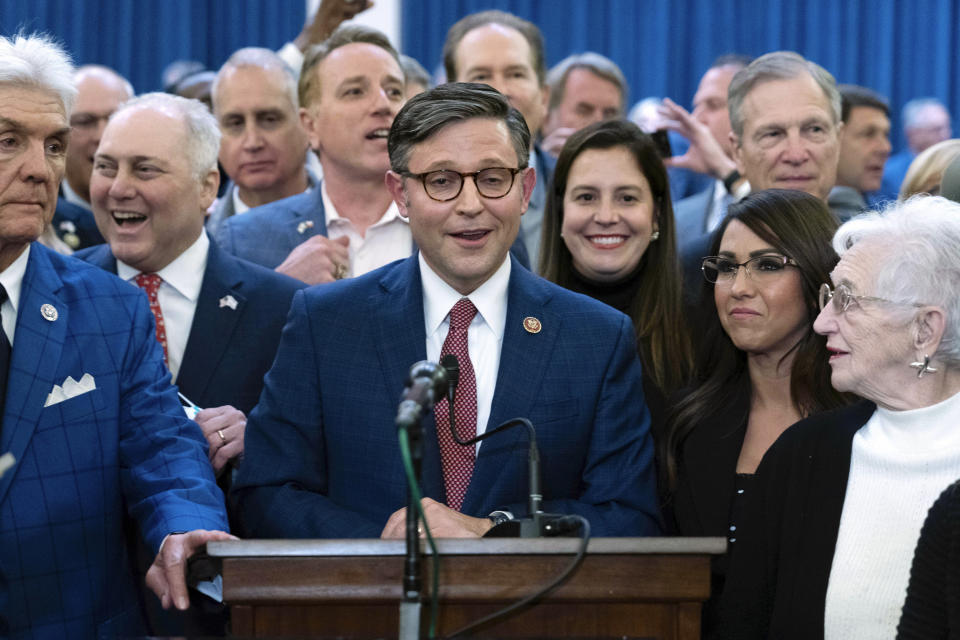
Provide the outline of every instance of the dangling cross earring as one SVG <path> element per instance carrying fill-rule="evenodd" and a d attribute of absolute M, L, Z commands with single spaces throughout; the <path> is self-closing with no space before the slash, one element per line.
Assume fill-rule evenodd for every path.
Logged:
<path fill-rule="evenodd" d="M 937 369 L 929 366 L 930 362 L 930 357 L 925 354 L 922 362 L 917 361 L 910 364 L 909 366 L 918 370 L 917 378 L 922 378 L 925 373 L 936 373 Z"/>

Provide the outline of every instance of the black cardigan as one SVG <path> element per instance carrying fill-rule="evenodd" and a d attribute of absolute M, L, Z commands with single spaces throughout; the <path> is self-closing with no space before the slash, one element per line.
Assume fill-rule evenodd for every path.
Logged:
<path fill-rule="evenodd" d="M 946 489 L 930 509 L 921 533 L 914 557 L 906 599 L 898 629 L 897 640 L 926 640 L 934 638 L 941 638 L 954 640 L 960 638 L 960 481 Z"/>
<path fill-rule="evenodd" d="M 815 415 L 789 428 L 769 449 L 759 467 L 756 487 L 747 497 L 744 517 L 721 602 L 721 619 L 718 637 L 736 639 L 766 638 L 815 640 L 823 638 L 825 600 L 849 473 L 853 436 L 868 420 L 875 411 L 874 403 L 861 403 Z"/>

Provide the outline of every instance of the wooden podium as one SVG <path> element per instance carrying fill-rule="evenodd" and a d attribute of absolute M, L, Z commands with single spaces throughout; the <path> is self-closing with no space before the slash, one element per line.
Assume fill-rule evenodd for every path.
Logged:
<path fill-rule="evenodd" d="M 224 602 L 231 607 L 233 635 L 244 637 L 305 637 L 388 638 L 397 636 L 404 552 L 404 541 L 362 540 L 251 540 L 207 543 L 208 554 L 222 562 Z M 726 551 L 724 538 L 598 538 L 590 540 L 587 556 L 573 576 L 537 604 L 470 636 L 493 638 L 617 638 L 699 639 L 701 603 L 710 595 L 710 556 Z M 532 539 L 437 540 L 441 555 L 439 635 L 446 634 L 529 594 L 554 579 L 572 559 L 579 541 L 571 538 Z M 430 553 L 424 553 L 423 584 L 425 595 L 430 589 Z M 424 598 L 422 637 L 426 637 L 430 607 Z"/>

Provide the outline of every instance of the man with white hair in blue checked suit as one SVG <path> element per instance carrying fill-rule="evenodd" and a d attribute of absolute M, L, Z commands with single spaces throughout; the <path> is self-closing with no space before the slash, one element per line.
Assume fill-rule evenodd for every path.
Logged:
<path fill-rule="evenodd" d="M 659 531 L 653 470 L 653 449 L 631 319 L 605 305 L 552 284 L 521 267 L 510 253 L 537 177 L 528 165 L 530 133 L 521 114 L 488 85 L 453 83 L 415 96 L 398 114 L 388 137 L 391 167 L 385 182 L 413 234 L 419 253 L 360 277 L 296 292 L 274 365 L 265 378 L 263 395 L 248 421 L 245 457 L 233 488 L 244 527 L 257 537 L 403 537 L 407 488 L 394 422 L 398 398 L 411 364 L 451 354 L 458 357 L 460 373 L 454 408 L 460 439 L 472 437 L 515 417 L 527 417 L 536 427 L 541 452 L 544 510 L 587 517 L 596 536 L 653 536 Z M 445 398 L 424 422 L 422 469 L 425 513 L 433 536 L 450 537 L 482 536 L 498 519 L 527 516 L 527 436 L 517 428 L 484 441 L 479 447 L 458 445 L 451 435 Z"/>
<path fill-rule="evenodd" d="M 2 287 L 0 350 L 0 384 L 4 385 L 0 450 L 11 452 L 16 461 L 0 480 L 0 635 L 16 638 L 82 638 L 142 635 L 144 628 L 128 557 L 123 524 L 125 510 L 138 522 L 148 545 L 157 555 L 146 581 L 166 606 L 188 607 L 184 570 L 187 558 L 207 541 L 229 538 L 222 494 L 216 486 L 200 429 L 185 417 L 165 366 L 147 299 L 140 291 L 98 268 L 52 252 L 33 242 L 53 216 L 70 131 L 68 120 L 73 99 L 72 64 L 60 48 L 40 36 L 0 38 L 0 283 Z"/>

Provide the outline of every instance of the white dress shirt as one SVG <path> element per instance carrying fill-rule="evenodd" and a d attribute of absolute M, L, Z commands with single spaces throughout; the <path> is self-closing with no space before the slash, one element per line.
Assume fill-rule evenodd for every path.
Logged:
<path fill-rule="evenodd" d="M 496 385 L 507 312 L 507 294 L 511 268 L 511 260 L 508 255 L 496 272 L 483 284 L 467 296 L 463 296 L 444 281 L 433 271 L 420 253 L 419 261 L 423 290 L 423 296 L 427 359 L 432 362 L 439 362 L 443 344 L 449 331 L 449 313 L 455 304 L 463 297 L 469 298 L 478 311 L 468 329 L 468 350 L 475 374 L 477 391 L 477 434 L 486 432 Z"/>
<path fill-rule="evenodd" d="M 0 307 L 0 316 L 2 316 L 2 327 L 11 346 L 13 345 L 22 284 L 28 261 L 31 247 L 29 244 L 17 259 L 0 274 L 0 282 L 7 293 L 7 298 Z"/>
<path fill-rule="evenodd" d="M 366 230 L 362 236 L 350 220 L 340 216 L 328 194 L 325 183 L 321 183 L 321 193 L 327 229 L 327 237 L 332 240 L 344 236 L 349 236 L 349 258 L 350 264 L 348 274 L 351 278 L 362 275 L 396 260 L 409 257 L 412 253 L 413 241 L 407 220 L 400 216 L 396 203 L 392 201 L 380 219 Z"/>
<path fill-rule="evenodd" d="M 79 206 L 88 211 L 92 210 L 91 204 L 74 191 L 70 186 L 68 181 L 64 178 L 61 182 L 61 186 L 63 193 L 63 197 L 69 202 L 78 206 Z"/>
<path fill-rule="evenodd" d="M 202 231 L 196 241 L 168 265 L 156 273 L 163 279 L 157 295 L 166 328 L 168 365 L 174 382 L 176 380 L 183 358 L 193 320 L 206 266 L 209 247 L 208 235 Z M 119 276 L 126 281 L 133 281 L 140 271 L 117 259 L 117 271 Z"/>

